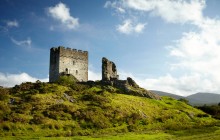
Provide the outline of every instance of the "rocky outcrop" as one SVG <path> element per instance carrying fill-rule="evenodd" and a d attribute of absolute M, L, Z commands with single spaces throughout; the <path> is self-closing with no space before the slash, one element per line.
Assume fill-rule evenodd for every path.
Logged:
<path fill-rule="evenodd" d="M 126 94 L 137 96 L 145 97 L 158 100 L 161 100 L 161 97 L 158 95 L 143 88 L 138 87 L 140 88 L 131 88 L 131 86 L 127 86 L 125 87 L 126 89 Z"/>

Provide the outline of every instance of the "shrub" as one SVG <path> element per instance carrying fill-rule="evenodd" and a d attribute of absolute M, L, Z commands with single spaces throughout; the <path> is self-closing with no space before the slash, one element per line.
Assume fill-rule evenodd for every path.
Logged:
<path fill-rule="evenodd" d="M 184 98 L 181 98 L 178 100 L 187 104 L 189 104 L 189 101 L 188 100 Z"/>
<path fill-rule="evenodd" d="M 4 120 L 8 120 L 7 119 L 11 111 L 10 107 L 5 103 L 0 101 L 0 122 Z"/>
<path fill-rule="evenodd" d="M 33 117 L 32 121 L 31 119 L 30 122 L 32 124 L 43 124 L 44 123 L 44 119 L 45 119 L 43 115 L 44 114 L 35 114 Z"/>
<path fill-rule="evenodd" d="M 27 83 L 22 83 L 21 85 L 17 85 L 14 87 L 12 89 L 13 92 L 26 91 L 32 89 L 34 86 L 34 84 L 30 82 L 25 82 Z"/>
<path fill-rule="evenodd" d="M 76 129 L 76 125 L 73 123 L 71 124 L 65 125 L 63 128 L 65 131 L 74 129 L 75 127 Z"/>
<path fill-rule="evenodd" d="M 1 88 L 0 89 L 0 101 L 8 100 L 9 98 L 9 89 Z"/>
<path fill-rule="evenodd" d="M 55 123 L 54 126 L 54 128 L 58 130 L 62 128 L 62 125 L 61 125 L 57 123 Z"/>
<path fill-rule="evenodd" d="M 74 76 L 70 75 L 63 75 L 65 76 L 60 76 L 58 80 L 56 82 L 61 85 L 68 86 L 73 85 L 78 81 Z"/>
<path fill-rule="evenodd" d="M 92 122 L 87 120 L 85 121 L 86 120 L 81 120 L 80 123 L 80 127 L 84 129 L 90 129 L 94 127 L 93 123 Z"/>
<path fill-rule="evenodd" d="M 199 114 L 196 116 L 200 118 L 205 117 L 209 117 L 209 115 L 207 114 Z"/>
<path fill-rule="evenodd" d="M 8 115 L 8 120 L 11 122 L 18 123 L 16 122 L 25 123 L 29 123 L 30 119 L 30 117 L 26 115 L 22 114 L 14 113 L 15 112 L 11 113 L 12 114 Z"/>
<path fill-rule="evenodd" d="M 33 94 L 32 95 L 40 93 L 39 92 L 39 91 L 35 89 L 31 89 L 30 91 L 29 89 L 29 94 Z"/>
<path fill-rule="evenodd" d="M 11 130 L 11 126 L 9 122 L 4 122 L 6 123 L 3 123 L 0 125 L 1 127 L 4 131 L 8 131 Z"/>
<path fill-rule="evenodd" d="M 205 112 L 206 113 L 207 113 L 213 116 L 214 118 L 219 119 L 220 119 L 220 106 L 216 105 L 209 106 L 203 105 L 205 106 L 196 107 L 198 108 Z"/>
<path fill-rule="evenodd" d="M 43 112 L 44 116 L 45 116 L 55 120 L 71 120 L 72 119 L 72 115 L 64 112 L 62 111 L 45 111 Z"/>
<path fill-rule="evenodd" d="M 24 104 L 17 105 L 17 106 L 14 111 L 17 113 L 26 114 L 28 114 L 32 109 L 32 104 L 30 103 L 22 103 Z"/>

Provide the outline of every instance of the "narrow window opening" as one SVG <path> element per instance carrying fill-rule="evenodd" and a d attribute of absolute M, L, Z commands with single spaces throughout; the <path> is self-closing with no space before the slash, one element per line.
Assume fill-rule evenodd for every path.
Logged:
<path fill-rule="evenodd" d="M 78 74 L 78 70 L 76 70 L 76 76 Z"/>

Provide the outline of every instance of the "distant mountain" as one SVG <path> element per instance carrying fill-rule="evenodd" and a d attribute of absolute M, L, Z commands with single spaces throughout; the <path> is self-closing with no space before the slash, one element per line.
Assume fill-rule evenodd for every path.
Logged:
<path fill-rule="evenodd" d="M 171 93 L 169 93 L 161 91 L 153 90 L 149 90 L 152 92 L 157 94 L 161 96 L 168 96 L 174 98 L 178 100 L 178 99 L 183 98 L 187 99 L 191 105 L 201 105 L 208 104 L 206 105 L 214 104 L 218 104 L 220 101 L 220 94 L 210 93 L 200 93 L 202 92 L 194 94 L 193 94 L 186 97 L 178 95 Z"/>
<path fill-rule="evenodd" d="M 220 94 L 210 93 L 202 93 L 201 92 L 187 96 L 187 98 L 189 101 L 194 100 L 193 104 L 197 105 L 198 104 L 218 104 L 220 101 Z"/>
<path fill-rule="evenodd" d="M 185 98 L 185 97 L 178 95 L 166 92 L 154 90 L 149 90 L 152 92 L 157 94 L 161 96 L 167 96 L 171 97 L 175 99 Z"/>

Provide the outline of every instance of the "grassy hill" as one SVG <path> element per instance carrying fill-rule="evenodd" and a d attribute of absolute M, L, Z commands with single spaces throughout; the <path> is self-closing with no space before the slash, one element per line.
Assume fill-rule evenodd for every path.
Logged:
<path fill-rule="evenodd" d="M 152 92 L 157 94 L 161 96 L 167 96 L 171 97 L 175 99 L 179 99 L 184 98 L 186 97 L 182 96 L 170 93 L 161 91 L 153 90 L 149 90 Z"/>
<path fill-rule="evenodd" d="M 121 90 L 107 85 L 103 85 L 98 82 L 91 84 L 76 83 L 68 79 L 64 79 L 54 83 L 43 83 L 39 82 L 33 83 L 24 83 L 11 88 L 0 88 L 0 136 L 24 136 L 28 135 L 37 136 L 64 136 L 87 135 L 112 134 L 128 132 L 137 132 L 153 130 L 179 130 L 193 128 L 198 128 L 208 126 L 213 126 L 217 121 L 205 113 L 182 102 L 168 97 L 162 97 L 162 100 L 148 99 L 150 98 L 127 95 Z"/>

